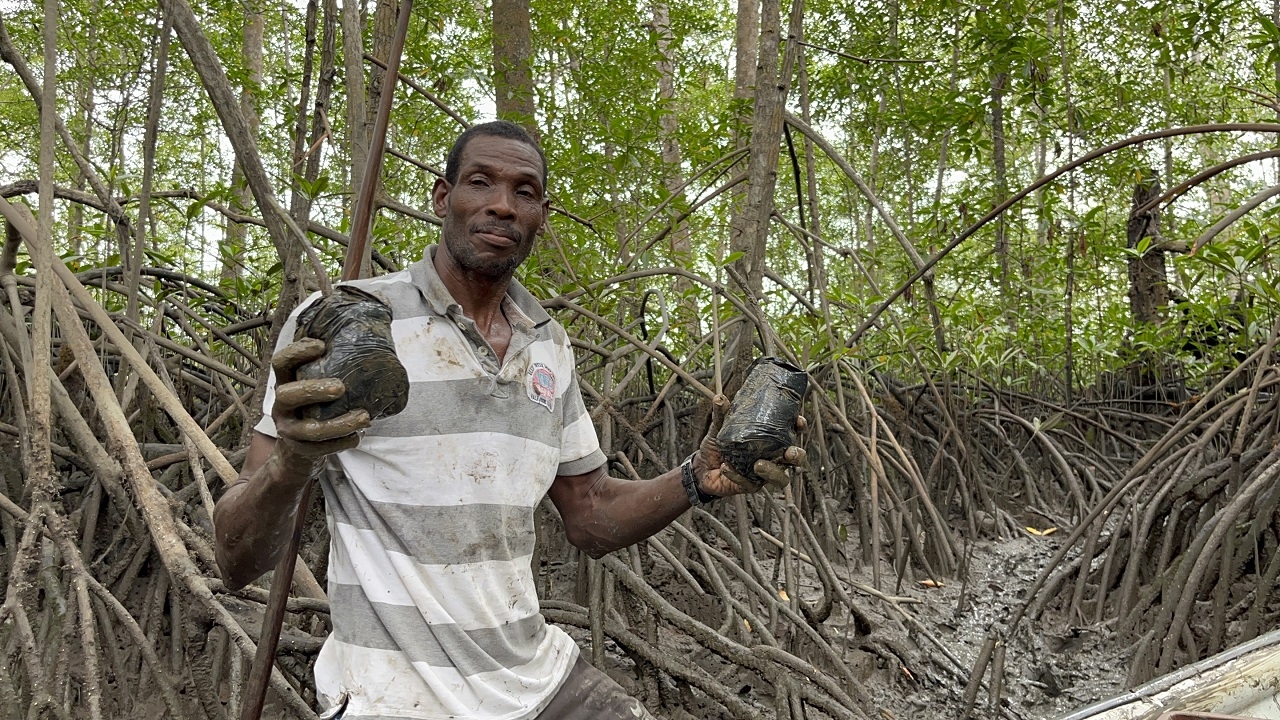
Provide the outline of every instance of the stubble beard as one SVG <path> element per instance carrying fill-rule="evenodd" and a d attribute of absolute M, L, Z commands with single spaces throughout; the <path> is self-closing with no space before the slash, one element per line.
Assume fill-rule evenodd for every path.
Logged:
<path fill-rule="evenodd" d="M 515 254 L 504 259 L 490 261 L 482 260 L 466 237 L 466 230 L 457 228 L 445 228 L 446 232 L 442 233 L 443 240 L 454 262 L 465 272 L 494 279 L 509 278 L 514 275 L 515 270 L 526 260 L 531 253 L 535 243 L 533 238 L 527 238 L 519 243 Z"/>

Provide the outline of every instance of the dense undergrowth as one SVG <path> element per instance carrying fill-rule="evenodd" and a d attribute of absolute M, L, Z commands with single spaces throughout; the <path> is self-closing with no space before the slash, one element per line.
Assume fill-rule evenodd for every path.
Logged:
<path fill-rule="evenodd" d="M 568 329 L 579 357 L 579 380 L 615 476 L 648 476 L 676 465 L 701 439 L 713 395 L 732 390 L 745 363 L 761 353 L 787 356 L 810 373 L 808 468 L 788 488 L 698 509 L 643 544 L 594 562 L 567 545 L 549 504 L 540 514 L 535 570 L 549 620 L 574 628 L 592 661 L 620 672 L 648 706 L 667 717 L 911 717 L 920 694 L 957 715 L 1027 717 L 1021 661 L 1041 634 L 1082 626 L 1111 639 L 1135 683 L 1255 636 L 1277 621 L 1280 565 L 1276 260 L 1274 78 L 1280 54 L 1273 9 L 1240 4 L 1011 3 L 978 10 L 960 4 L 816 3 L 763 6 L 745 59 L 765 80 L 736 86 L 726 71 L 748 8 L 659 2 L 601 12 L 563 1 L 534 4 L 538 123 L 550 163 L 553 219 L 521 278 Z M 361 72 L 336 1 L 273 8 L 207 2 L 196 16 L 183 1 L 78 0 L 59 7 L 48 125 L 40 132 L 40 7 L 0 4 L 0 136 L 0 206 L 10 225 L 0 257 L 0 572 L 6 579 L 0 626 L 0 717 L 237 717 L 267 585 L 226 593 L 211 557 L 211 505 L 234 475 L 258 409 L 266 355 L 285 313 L 317 283 L 308 252 L 327 275 L 342 262 L 358 149 L 347 110 L 368 92 L 345 82 Z M 449 1 L 415 11 L 374 231 L 374 273 L 414 262 L 435 235 L 424 200 L 447 144 L 464 124 L 489 112 L 491 32 L 481 7 Z M 955 645 L 937 625 L 927 588 L 966 583 L 977 545 L 1050 532 L 1062 539 L 1006 617 L 988 618 L 981 643 Z M 318 509 L 310 521 L 273 682 L 272 713 L 313 717 L 312 661 L 330 626 L 323 588 L 327 541 Z M 375 58 L 385 47 L 373 29 L 393 4 L 379 1 L 357 25 Z"/>

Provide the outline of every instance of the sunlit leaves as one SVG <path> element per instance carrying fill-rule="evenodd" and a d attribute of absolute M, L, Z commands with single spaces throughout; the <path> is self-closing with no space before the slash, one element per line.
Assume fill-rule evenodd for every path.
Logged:
<path fill-rule="evenodd" d="M 816 363 L 843 359 L 906 375 L 922 371 L 978 375 L 1012 385 L 1062 376 L 1069 347 L 1078 377 L 1122 367 L 1141 351 L 1164 352 L 1205 372 L 1224 363 L 1280 308 L 1275 251 L 1280 226 L 1275 211 L 1261 207 L 1193 256 L 1170 255 L 1170 283 L 1178 296 L 1163 328 L 1134 329 L 1128 311 L 1127 261 L 1165 241 L 1185 241 L 1277 177 L 1270 162 L 1241 167 L 1183 195 L 1161 213 L 1161 238 L 1126 252 L 1125 228 L 1137 169 L 1152 168 L 1167 188 L 1211 164 L 1275 144 L 1274 138 L 1232 134 L 1147 144 L 1092 163 L 1017 204 L 1004 216 L 1011 250 L 1008 287 L 1001 287 L 989 224 L 935 268 L 939 315 L 948 344 L 939 349 L 922 287 L 911 288 L 853 349 L 845 349 L 848 334 L 916 269 L 856 188 L 831 161 L 815 153 L 819 232 L 825 245 L 821 280 L 810 265 L 814 246 L 775 226 L 768 242 L 768 266 L 808 303 L 825 306 L 831 325 L 780 285 L 766 280 L 762 308 L 790 344 Z M 917 63 L 862 62 L 814 47 L 805 47 L 813 123 L 863 176 L 922 256 L 943 246 L 995 204 L 991 86 L 993 73 L 1007 72 L 1004 127 L 1010 190 L 1107 142 L 1162 126 L 1275 117 L 1238 87 L 1274 95 L 1280 26 L 1253 6 L 1217 0 L 1112 3 L 1017 0 L 979 8 L 965 2 L 807 1 L 805 40 L 856 57 L 925 60 Z M 578 218 L 557 214 L 520 278 L 541 297 L 567 293 L 626 270 L 677 265 L 709 278 L 740 257 L 728 247 L 731 192 L 685 217 L 691 251 L 674 254 L 668 225 L 746 167 L 725 164 L 696 180 L 662 212 L 651 211 L 669 197 L 658 123 L 674 111 L 685 180 L 734 148 L 737 118 L 751 112 L 751 100 L 732 97 L 734 8 L 726 3 L 670 2 L 675 97 L 658 100 L 658 46 L 649 3 L 602 7 L 569 0 L 534 0 L 533 13 L 539 122 L 549 159 L 553 202 Z M 173 46 L 157 153 L 156 188 L 171 195 L 153 201 L 154 261 L 213 276 L 222 260 L 244 254 L 245 277 L 228 280 L 228 290 L 252 310 L 268 306 L 280 279 L 279 257 L 261 229 L 249 227 L 244 242 L 226 240 L 232 156 L 206 95 L 177 44 Z M 113 193 L 125 198 L 140 189 L 142 120 L 160 18 L 150 0 L 65 0 L 59 111 L 92 160 Z M 286 4 L 267 12 L 264 80 L 253 87 L 262 119 L 260 148 L 282 199 L 295 187 L 310 201 L 315 222 L 346 232 L 349 164 L 341 62 L 326 117 L 319 178 L 310 182 L 290 157 L 303 50 L 302 5 Z M 471 121 L 487 119 L 492 102 L 489 7 L 471 0 L 434 0 L 415 9 L 402 71 Z M 408 156 L 440 167 L 459 124 L 421 96 L 404 88 L 397 95 L 389 143 Z M 34 107 L 12 74 L 0 73 L 0 129 L 12 149 L 0 159 L 1 184 L 34 177 Z M 648 278 L 593 295 L 601 310 L 632 321 L 645 288 L 658 288 L 708 330 L 713 310 L 710 293 L 696 282 L 675 292 L 668 278 Z M 247 85 L 241 54 L 244 4 L 215 0 L 199 6 L 200 17 L 234 84 Z M 379 251 L 401 264 L 416 260 L 437 229 L 419 220 L 383 210 L 373 229 Z M 386 196 L 424 211 L 435 176 L 417 165 L 389 156 L 382 175 Z M 76 231 L 85 267 L 118 263 L 119 238 L 98 212 L 87 212 Z M 5 21 L 27 56 L 38 54 L 38 6 L 30 2 Z M 777 214 L 797 223 L 795 191 L 784 165 L 776 203 Z M 681 326 L 667 347 L 680 358 L 696 344 Z M 314 236 L 319 253 L 336 269 L 343 248 Z M 81 188 L 73 163 L 57 168 L 60 185 Z M 1071 256 L 1072 333 L 1066 331 L 1067 256 Z M 795 82 L 788 109 L 801 112 Z M 721 318 L 735 311 L 722 299 Z"/>

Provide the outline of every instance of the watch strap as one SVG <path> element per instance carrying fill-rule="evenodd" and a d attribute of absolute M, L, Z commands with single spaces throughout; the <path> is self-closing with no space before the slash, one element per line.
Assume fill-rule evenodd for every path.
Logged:
<path fill-rule="evenodd" d="M 691 454 L 680 466 L 683 486 L 690 503 L 694 507 L 705 505 L 720 498 L 718 496 L 707 493 L 701 489 L 699 482 L 693 469 L 693 455 Z"/>

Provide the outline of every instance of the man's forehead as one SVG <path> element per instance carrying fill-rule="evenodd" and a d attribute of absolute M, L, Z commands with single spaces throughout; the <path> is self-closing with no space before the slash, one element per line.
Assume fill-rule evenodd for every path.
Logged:
<path fill-rule="evenodd" d="M 536 150 L 524 142 L 508 138 L 489 136 L 480 136 L 471 139 L 464 148 L 460 160 L 461 168 L 478 167 L 491 170 L 504 170 L 525 173 L 541 178 L 542 173 L 541 160 Z"/>

